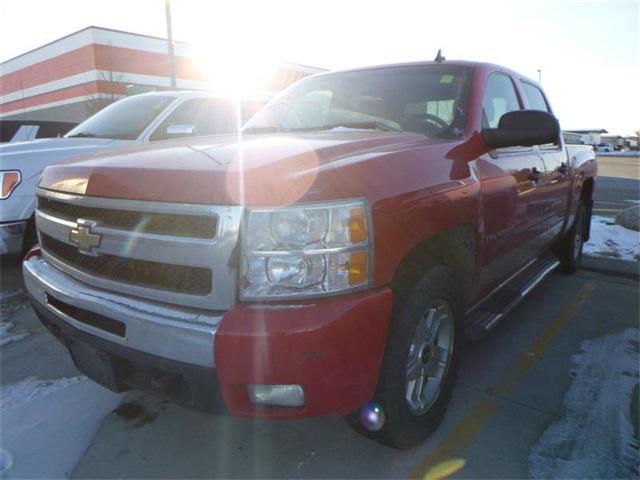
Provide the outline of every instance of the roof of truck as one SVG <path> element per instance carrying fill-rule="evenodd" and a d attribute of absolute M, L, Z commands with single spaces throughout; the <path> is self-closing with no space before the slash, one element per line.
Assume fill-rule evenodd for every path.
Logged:
<path fill-rule="evenodd" d="M 537 85 L 537 82 L 520 73 L 503 66 L 487 62 L 460 60 L 445 60 L 440 62 L 432 61 L 423 61 L 396 63 L 357 67 L 330 71 L 317 74 L 313 76 L 324 75 L 329 75 L 333 73 L 343 73 L 355 71 L 361 71 L 382 69 L 410 67 L 431 66 L 454 66 L 467 67 L 489 71 L 493 71 L 498 70 L 509 73 L 529 82 Z"/>

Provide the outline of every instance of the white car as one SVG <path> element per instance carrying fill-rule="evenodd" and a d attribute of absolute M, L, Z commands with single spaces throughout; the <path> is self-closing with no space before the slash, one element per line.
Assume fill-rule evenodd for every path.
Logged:
<path fill-rule="evenodd" d="M 266 99 L 242 101 L 241 118 L 238 118 L 238 107 L 236 103 L 207 92 L 154 92 L 124 98 L 112 104 L 78 125 L 62 138 L 46 139 L 0 145 L 0 183 L 2 187 L 0 199 L 0 255 L 20 253 L 36 241 L 33 217 L 35 206 L 35 193 L 38 180 L 45 167 L 77 156 L 97 153 L 124 146 L 187 136 L 199 136 L 235 132 L 239 124 L 264 104 Z"/>
<path fill-rule="evenodd" d="M 610 143 L 600 143 L 600 144 L 596 146 L 596 151 L 599 152 L 610 152 L 614 151 L 614 148 L 612 144 Z"/>

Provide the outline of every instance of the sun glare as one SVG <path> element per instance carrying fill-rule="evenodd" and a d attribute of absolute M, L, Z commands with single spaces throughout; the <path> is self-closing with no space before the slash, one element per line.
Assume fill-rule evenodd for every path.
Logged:
<path fill-rule="evenodd" d="M 210 86 L 211 90 L 225 96 L 241 99 L 266 99 L 268 92 L 268 84 L 277 72 L 277 60 L 257 50 L 254 45 L 243 44 L 241 40 L 232 45 L 227 46 L 223 49 L 214 49 L 210 47 L 212 43 L 206 39 L 201 39 L 192 46 L 192 54 L 198 69 L 202 72 Z"/>

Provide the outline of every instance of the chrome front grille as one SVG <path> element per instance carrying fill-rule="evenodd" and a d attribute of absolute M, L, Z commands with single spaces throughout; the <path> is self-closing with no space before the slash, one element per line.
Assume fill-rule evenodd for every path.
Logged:
<path fill-rule="evenodd" d="M 74 195 L 39 189 L 36 218 L 39 240 L 46 260 L 69 275 L 92 286 L 133 296 L 186 306 L 214 310 L 226 310 L 235 303 L 237 273 L 233 259 L 242 213 L 242 207 L 138 201 Z M 96 246 L 82 252 L 77 243 L 78 226 L 90 225 L 91 235 L 100 239 Z"/>
<path fill-rule="evenodd" d="M 102 225 L 140 232 L 199 238 L 214 238 L 216 231 L 216 217 L 182 214 L 175 214 L 157 213 L 123 210 L 107 210 L 66 203 L 42 196 L 38 198 L 37 209 L 47 214 L 75 222 L 79 218 L 90 219 L 98 222 Z"/>
<path fill-rule="evenodd" d="M 41 247 L 60 261 L 80 270 L 104 278 L 136 285 L 198 295 L 205 295 L 211 292 L 211 269 L 198 267 L 189 267 L 109 255 L 90 256 L 79 252 L 76 247 L 55 239 L 45 234 L 41 234 Z"/>

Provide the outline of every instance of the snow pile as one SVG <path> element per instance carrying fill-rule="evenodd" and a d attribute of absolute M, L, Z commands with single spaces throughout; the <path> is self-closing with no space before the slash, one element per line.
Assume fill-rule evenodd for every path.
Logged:
<path fill-rule="evenodd" d="M 28 306 L 28 297 L 22 288 L 17 290 L 5 291 L 0 292 L 0 318 L 4 319 L 16 312 Z M 21 340 L 31 335 L 28 331 L 16 332 L 11 332 L 15 325 L 10 322 L 0 320 L 0 347 Z"/>
<path fill-rule="evenodd" d="M 17 290 L 5 291 L 0 292 L 0 316 L 4 317 L 9 315 L 28 306 L 28 298 L 24 290 L 20 289 L 15 289 Z"/>
<path fill-rule="evenodd" d="M 109 414 L 121 401 L 121 395 L 113 393 L 82 376 L 52 380 L 41 380 L 31 377 L 9 386 L 3 386 L 0 396 L 0 412 L 2 427 L 2 448 L 6 457 L 5 464 L 11 467 L 2 473 L 2 478 L 59 478 L 68 477 L 88 446 L 95 432 L 105 416 Z"/>
<path fill-rule="evenodd" d="M 622 332 L 582 343 L 582 352 L 572 357 L 577 367 L 572 371 L 575 379 L 564 400 L 566 414 L 562 419 L 550 425 L 543 434 L 529 456 L 529 478 L 636 478 L 638 474 L 638 438 L 634 436 L 634 430 L 630 416 L 633 391 L 640 381 L 639 369 L 639 339 L 640 331 L 636 328 L 628 328 Z"/>
<path fill-rule="evenodd" d="M 9 322 L 0 321 L 0 346 L 2 346 L 19 341 L 29 336 L 30 334 L 29 332 L 25 331 L 17 333 L 10 333 L 14 326 L 14 324 Z"/>
<path fill-rule="evenodd" d="M 614 224 L 612 219 L 600 216 L 592 216 L 590 239 L 584 246 L 584 254 L 586 255 L 616 258 L 624 260 L 635 261 L 640 260 L 640 233 L 623 227 L 619 225 Z"/>

